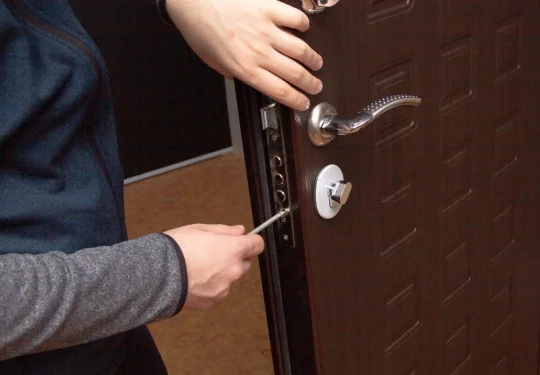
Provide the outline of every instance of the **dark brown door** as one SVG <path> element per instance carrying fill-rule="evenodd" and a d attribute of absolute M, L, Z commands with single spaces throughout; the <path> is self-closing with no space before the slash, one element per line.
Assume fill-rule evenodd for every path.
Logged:
<path fill-rule="evenodd" d="M 538 107 L 540 78 L 540 6 L 538 0 L 342 0 L 336 6 L 311 17 L 311 29 L 304 37 L 326 60 L 320 76 L 326 87 L 311 103 L 330 102 L 344 118 L 352 118 L 362 108 L 377 99 L 394 94 L 414 94 L 424 99 L 420 107 L 393 109 L 356 134 L 340 136 L 324 147 L 315 147 L 307 137 L 306 113 L 292 113 L 286 108 L 280 109 L 290 199 L 293 203 L 294 247 L 282 241 L 281 225 L 267 231 L 268 250 L 261 264 L 277 373 L 346 375 L 367 374 L 521 374 L 538 374 L 540 277 L 540 192 L 540 114 Z M 254 215 L 257 223 L 276 211 L 272 165 L 268 160 L 277 149 L 267 146 L 258 109 L 268 101 L 241 85 L 240 98 L 246 146 Z M 315 209 L 314 190 L 317 174 L 328 164 L 337 164 L 353 187 L 349 200 L 334 219 L 322 219 Z"/>

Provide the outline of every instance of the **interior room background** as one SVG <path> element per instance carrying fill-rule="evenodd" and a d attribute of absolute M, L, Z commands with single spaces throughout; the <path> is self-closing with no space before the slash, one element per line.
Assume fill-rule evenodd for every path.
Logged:
<path fill-rule="evenodd" d="M 241 142 L 233 83 L 206 66 L 191 50 L 177 31 L 161 19 L 153 0 L 96 0 L 92 1 L 72 0 L 72 5 L 79 18 L 102 52 L 108 67 L 115 107 L 120 154 L 127 183 L 133 181 L 234 150 L 241 151 Z"/>

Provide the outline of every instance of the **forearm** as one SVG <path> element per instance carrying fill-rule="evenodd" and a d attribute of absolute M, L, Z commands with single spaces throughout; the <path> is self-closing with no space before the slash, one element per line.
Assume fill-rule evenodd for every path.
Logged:
<path fill-rule="evenodd" d="M 187 280 L 183 257 L 170 239 L 163 235 L 153 234 L 139 239 L 125 242 L 114 246 L 86 249 L 70 254 L 52 252 L 40 255 L 9 254 L 0 256 L 0 360 L 26 354 L 76 345 L 109 336 L 154 321 L 170 317 L 181 308 L 187 292 Z"/>

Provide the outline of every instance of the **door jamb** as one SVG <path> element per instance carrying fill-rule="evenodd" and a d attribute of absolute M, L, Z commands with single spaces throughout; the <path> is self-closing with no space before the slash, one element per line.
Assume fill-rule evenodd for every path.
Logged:
<path fill-rule="evenodd" d="M 250 198 L 252 207 L 254 224 L 259 224 L 272 214 L 269 188 L 270 184 L 267 173 L 268 167 L 264 149 L 265 139 L 262 133 L 262 123 L 259 115 L 258 108 L 267 105 L 262 103 L 268 99 L 255 92 L 244 84 L 235 80 L 240 122 L 246 167 L 248 171 L 253 171 L 259 181 L 249 181 Z M 277 265 L 277 248 L 273 228 L 269 227 L 265 236 L 266 250 L 259 258 L 265 303 L 275 374 L 284 375 L 292 375 L 291 371 L 287 337 L 279 272 Z"/>
<path fill-rule="evenodd" d="M 268 247 L 259 259 L 269 331 L 273 354 L 274 370 L 277 375 L 307 374 L 314 375 L 321 371 L 319 360 L 316 354 L 315 329 L 312 320 L 312 310 L 306 265 L 306 250 L 303 245 L 300 212 L 296 211 L 295 224 L 296 247 L 293 249 L 285 245 L 279 240 L 277 231 L 270 227 L 263 232 Z M 254 223 L 258 225 L 273 215 L 274 204 L 266 135 L 263 131 L 260 109 L 269 105 L 272 101 L 260 93 L 239 81 L 235 81 L 246 168 L 249 176 L 248 180 Z M 296 194 L 299 188 L 296 184 L 297 178 L 292 142 L 293 124 L 294 120 L 290 109 L 279 106 L 277 113 L 282 130 L 282 135 L 291 141 L 284 144 L 288 156 L 287 165 L 291 178 L 289 182 L 290 190 L 290 202 L 297 202 Z"/>

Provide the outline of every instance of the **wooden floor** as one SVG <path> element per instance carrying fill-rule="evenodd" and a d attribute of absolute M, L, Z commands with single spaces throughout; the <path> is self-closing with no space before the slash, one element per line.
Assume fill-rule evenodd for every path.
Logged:
<path fill-rule="evenodd" d="M 272 375 L 273 370 L 259 270 L 255 263 L 246 277 L 237 283 L 227 299 L 213 308 L 204 312 L 184 311 L 174 318 L 149 326 L 171 375 L 215 375 L 255 374 Z M 131 238 L 184 225 L 198 223 L 243 224 L 248 229 L 253 228 L 243 156 L 237 153 L 233 153 L 126 186 L 126 214 L 128 231 Z"/>

